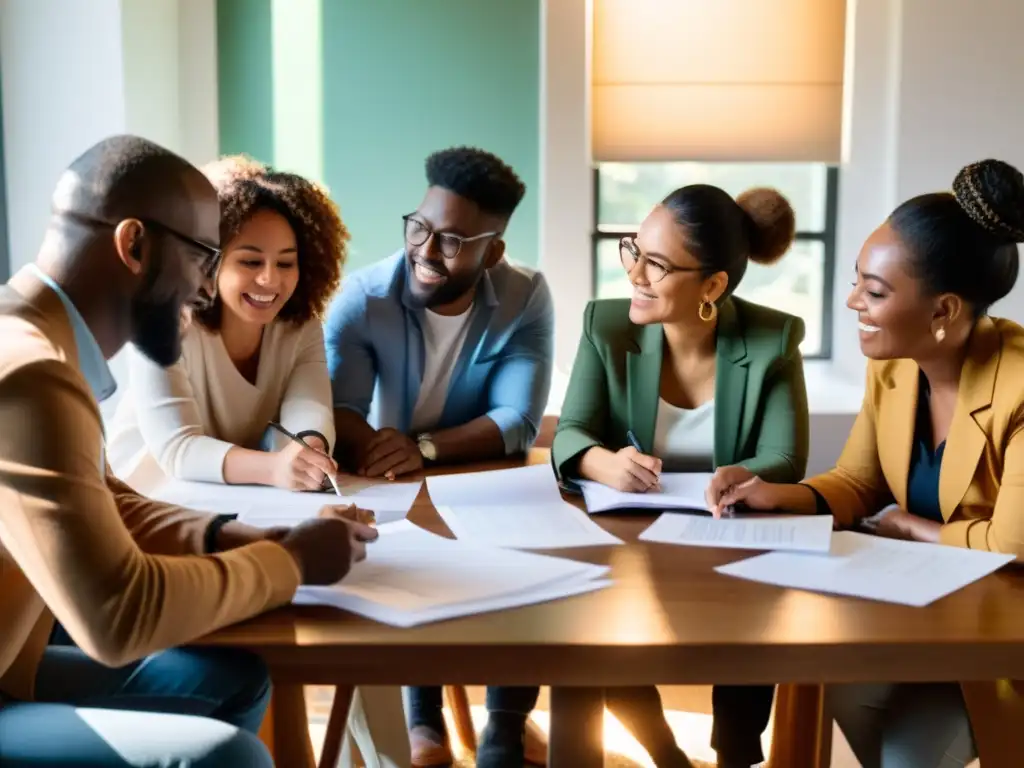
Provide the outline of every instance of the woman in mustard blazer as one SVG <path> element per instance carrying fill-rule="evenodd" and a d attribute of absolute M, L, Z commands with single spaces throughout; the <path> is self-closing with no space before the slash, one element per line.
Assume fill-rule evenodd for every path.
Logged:
<path fill-rule="evenodd" d="M 707 495 L 713 503 L 728 487 L 758 476 L 777 482 L 796 482 L 804 476 L 808 454 L 808 411 L 799 345 L 805 332 L 801 319 L 731 297 L 745 272 L 748 259 L 770 264 L 786 253 L 795 232 L 794 213 L 786 200 L 775 190 L 751 190 L 735 200 L 719 188 L 695 184 L 674 191 L 646 218 L 635 238 L 623 238 L 619 253 L 634 290 L 632 300 L 593 301 L 586 310 L 584 329 L 552 449 L 554 467 L 562 479 L 587 478 L 624 490 L 645 491 L 655 486 L 661 470 L 716 471 Z M 715 686 L 713 694 L 715 725 L 712 741 L 721 766 L 750 766 L 763 760 L 760 737 L 769 719 L 774 689 L 770 686 Z M 665 720 L 656 687 L 608 689 L 606 704 L 644 745 L 659 768 L 689 766 Z M 630 445 L 629 432 L 642 450 Z"/>
<path fill-rule="evenodd" d="M 797 486 L 755 481 L 722 495 L 719 508 L 742 501 L 755 509 L 832 513 L 840 524 L 852 525 L 883 510 L 875 529 L 882 535 L 1012 554 L 1024 560 L 1024 328 L 1010 321 L 986 317 L 989 306 L 1010 292 L 1018 275 L 1018 242 L 1024 242 L 1024 176 L 1006 163 L 988 160 L 963 168 L 954 180 L 952 193 L 926 194 L 903 203 L 867 240 L 857 260 L 857 278 L 847 305 L 858 313 L 861 349 L 870 360 L 864 404 L 835 469 Z M 829 694 L 834 715 L 863 766 L 913 765 L 928 768 L 966 764 L 980 755 L 983 765 L 1017 765 L 1024 761 L 1024 702 L 1016 686 L 980 683 L 950 684 L 835 685 Z"/>

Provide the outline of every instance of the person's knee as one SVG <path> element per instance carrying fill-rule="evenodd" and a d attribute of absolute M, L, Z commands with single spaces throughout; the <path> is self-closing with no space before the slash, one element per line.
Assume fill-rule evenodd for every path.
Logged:
<path fill-rule="evenodd" d="M 223 766 L 244 766 L 248 768 L 274 768 L 274 762 L 267 749 L 257 737 L 243 730 L 236 730 L 232 736 L 220 744 L 205 757 L 195 764 L 195 768 L 219 768 Z"/>

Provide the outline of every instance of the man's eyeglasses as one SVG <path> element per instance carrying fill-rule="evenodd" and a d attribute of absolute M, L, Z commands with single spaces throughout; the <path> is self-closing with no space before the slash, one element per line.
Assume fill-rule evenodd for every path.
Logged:
<path fill-rule="evenodd" d="M 652 284 L 660 281 L 670 274 L 677 272 L 703 272 L 701 267 L 680 267 L 668 265 L 653 261 L 640 251 L 632 235 L 621 238 L 619 246 L 620 260 L 627 273 L 632 272 L 638 261 L 642 261 L 645 276 L 648 282 Z"/>
<path fill-rule="evenodd" d="M 404 224 L 404 237 L 407 244 L 414 247 L 423 246 L 432 236 L 436 237 L 439 251 L 445 259 L 452 260 L 458 256 L 464 244 L 488 238 L 497 237 L 503 233 L 496 231 L 491 231 L 468 237 L 464 237 L 453 233 L 437 232 L 424 222 L 413 215 L 413 214 L 402 216 Z"/>
<path fill-rule="evenodd" d="M 175 239 L 189 248 L 192 254 L 198 255 L 201 260 L 201 269 L 207 284 L 201 287 L 199 294 L 192 304 L 198 309 L 208 308 L 215 302 L 217 277 L 221 263 L 221 249 L 186 235 L 167 225 L 154 219 L 138 217 L 134 217 L 145 226 Z M 76 212 L 60 211 L 61 215 L 86 225 L 112 228 L 116 228 L 119 223 L 85 215 Z"/>

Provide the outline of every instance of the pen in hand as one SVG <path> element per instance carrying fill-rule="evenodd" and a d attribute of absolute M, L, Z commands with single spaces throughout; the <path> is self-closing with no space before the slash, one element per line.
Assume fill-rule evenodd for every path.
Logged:
<path fill-rule="evenodd" d="M 279 423 L 274 421 L 270 421 L 269 426 L 279 432 L 290 440 L 311 450 L 316 450 L 288 430 Z M 331 473 L 325 473 L 331 485 L 337 496 L 343 496 L 337 483 L 335 476 Z"/>
<path fill-rule="evenodd" d="M 627 430 L 626 436 L 629 443 L 638 453 L 646 455 L 643 449 L 632 430 Z M 653 487 L 658 490 L 662 490 L 659 477 L 659 479 Z"/>

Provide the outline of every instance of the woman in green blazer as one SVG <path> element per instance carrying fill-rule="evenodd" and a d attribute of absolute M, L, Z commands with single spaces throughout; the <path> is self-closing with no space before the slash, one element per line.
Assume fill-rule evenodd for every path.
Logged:
<path fill-rule="evenodd" d="M 622 238 L 619 251 L 633 288 L 632 300 L 593 301 L 586 309 L 583 332 L 552 449 L 552 461 L 561 479 L 587 478 L 624 490 L 642 492 L 655 488 L 661 471 L 715 471 L 706 495 L 710 505 L 731 488 L 755 476 L 775 482 L 796 482 L 804 477 L 808 455 L 808 410 L 799 345 L 805 332 L 801 319 L 732 297 L 750 261 L 773 264 L 790 248 L 796 224 L 790 204 L 774 189 L 754 189 L 734 199 L 718 187 L 691 184 L 672 193 L 647 216 L 635 238 Z M 769 719 L 774 690 L 772 686 L 715 686 L 713 693 L 714 728 L 712 739 L 720 767 L 749 766 L 764 760 L 759 739 Z M 653 686 L 608 690 L 606 703 L 644 745 L 659 768 L 689 765 L 665 721 L 658 692 Z"/>

